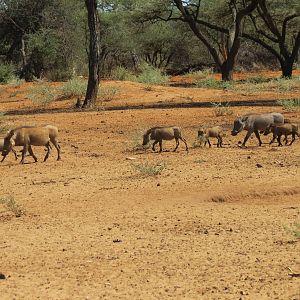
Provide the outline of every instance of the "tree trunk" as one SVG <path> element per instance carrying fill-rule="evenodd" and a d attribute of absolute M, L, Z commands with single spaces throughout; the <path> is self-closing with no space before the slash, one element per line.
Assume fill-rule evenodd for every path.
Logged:
<path fill-rule="evenodd" d="M 282 64 L 281 62 L 281 66 L 282 76 L 284 78 L 290 78 L 292 77 L 293 67 L 293 60 L 285 60 Z"/>
<path fill-rule="evenodd" d="M 100 77 L 100 66 L 99 61 L 100 53 L 99 55 L 98 36 L 98 25 L 97 2 L 96 0 L 85 0 L 85 4 L 87 9 L 88 15 L 88 23 L 90 36 L 89 41 L 89 73 L 87 89 L 85 99 L 83 105 L 84 108 L 88 108 L 93 107 L 96 101 L 98 92 Z"/>
<path fill-rule="evenodd" d="M 222 80 L 225 81 L 232 81 L 233 79 L 233 72 L 234 64 L 227 60 L 222 64 L 221 68 Z"/>

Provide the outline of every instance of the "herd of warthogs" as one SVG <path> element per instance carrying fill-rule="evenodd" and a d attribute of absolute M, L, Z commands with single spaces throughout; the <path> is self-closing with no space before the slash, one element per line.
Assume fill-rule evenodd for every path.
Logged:
<path fill-rule="evenodd" d="M 48 125 L 44 126 L 21 126 L 10 130 L 4 138 L 0 142 L 0 148 L 3 158 L 1 161 L 2 163 L 11 150 L 17 159 L 17 154 L 13 147 L 18 146 L 23 146 L 21 163 L 24 163 L 25 158 L 28 151 L 36 163 L 37 159 L 33 152 L 32 146 L 42 146 L 46 147 L 46 154 L 43 161 L 47 161 L 52 148 L 50 142 L 53 144 L 57 151 L 57 160 L 60 160 L 60 146 L 58 143 L 58 130 L 57 126 Z M 252 113 L 241 116 L 235 119 L 231 133 L 234 137 L 244 129 L 247 133 L 241 147 L 245 147 L 247 141 L 253 132 L 259 141 L 259 147 L 263 144 L 260 138 L 260 133 L 267 135 L 272 132 L 273 137 L 269 144 L 272 144 L 277 138 L 278 146 L 282 146 L 281 140 L 282 134 L 286 145 L 288 143 L 287 136 L 292 135 L 291 146 L 297 135 L 299 138 L 298 125 L 288 122 L 281 113 L 272 113 L 258 114 Z M 154 127 L 147 130 L 143 137 L 143 146 L 147 145 L 150 140 L 154 140 L 151 150 L 155 151 L 155 145 L 158 143 L 160 147 L 160 152 L 162 152 L 162 140 L 176 140 L 176 146 L 173 151 L 176 151 L 181 140 L 185 145 L 188 152 L 188 146 L 186 141 L 182 136 L 180 127 L 174 126 L 167 126 L 165 127 Z M 217 138 L 217 147 L 222 147 L 223 143 L 223 130 L 221 126 L 215 126 L 210 128 L 202 128 L 198 130 L 198 138 L 204 141 L 204 146 L 208 143 L 211 148 L 211 144 L 209 138 Z"/>

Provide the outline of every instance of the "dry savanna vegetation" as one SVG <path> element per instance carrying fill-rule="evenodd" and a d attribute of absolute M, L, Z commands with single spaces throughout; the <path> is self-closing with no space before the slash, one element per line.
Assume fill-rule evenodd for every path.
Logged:
<path fill-rule="evenodd" d="M 259 75 L 269 79 L 261 83 L 248 80 L 256 74 L 236 74 L 242 81 L 226 87 L 200 87 L 191 85 L 196 75 L 174 77 L 165 85 L 151 84 L 150 91 L 147 84 L 131 81 L 103 81 L 95 110 L 86 111 L 74 108 L 77 98 L 81 96 L 80 83 L 67 83 L 33 82 L 15 82 L 0 86 L 1 137 L 11 128 L 26 124 L 40 125 L 51 124 L 58 126 L 62 160 L 57 162 L 55 148 L 46 163 L 41 162 L 45 154 L 43 147 L 33 147 L 39 160 L 36 164 L 31 157 L 26 157 L 26 163 L 21 166 L 11 153 L 0 166 L 0 233 L 1 239 L 0 274 L 0 299 L 213 299 L 300 299 L 300 229 L 300 181 L 299 177 L 300 155 L 300 142 L 298 137 L 292 146 L 277 147 L 277 143 L 268 146 L 271 136 L 261 136 L 264 143 L 260 148 L 254 135 L 248 142 L 246 149 L 239 148 L 239 143 L 245 137 L 245 131 L 234 137 L 230 133 L 235 116 L 251 112 L 280 112 L 292 122 L 299 123 L 299 76 L 289 81 L 276 79 L 280 73 L 264 72 Z M 143 133 L 153 125 L 179 125 L 190 147 L 188 154 L 182 142 L 175 154 L 171 151 L 175 146 L 175 141 L 163 141 L 163 153 L 153 153 L 150 147 L 141 147 Z M 211 138 L 212 148 L 199 146 L 196 139 L 198 127 L 218 125 L 224 127 L 223 148 L 217 148 L 215 139 Z M 260 106 L 251 106 L 248 101 L 260 101 Z M 275 100 L 268 106 L 262 106 L 270 100 Z M 235 106 L 235 102 L 241 102 L 243 106 Z M 198 107 L 199 103 L 206 103 L 205 107 Z"/>

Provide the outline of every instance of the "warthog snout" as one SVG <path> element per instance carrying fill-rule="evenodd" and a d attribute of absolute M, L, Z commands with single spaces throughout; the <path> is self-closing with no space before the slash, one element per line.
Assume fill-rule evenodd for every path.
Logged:
<path fill-rule="evenodd" d="M 233 131 L 235 130 L 231 131 L 231 135 L 234 136 L 236 136 L 238 133 L 238 131 Z"/>

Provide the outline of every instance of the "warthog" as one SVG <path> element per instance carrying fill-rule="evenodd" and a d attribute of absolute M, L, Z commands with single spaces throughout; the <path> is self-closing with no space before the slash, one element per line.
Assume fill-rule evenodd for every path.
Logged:
<path fill-rule="evenodd" d="M 211 144 L 209 140 L 210 137 L 214 137 L 217 138 L 217 147 L 222 147 L 222 142 L 223 142 L 221 134 L 222 132 L 222 128 L 219 126 L 213 126 L 215 127 L 207 128 L 202 128 L 199 130 L 198 131 L 198 138 L 204 138 L 205 140 L 204 146 L 205 146 L 207 142 L 209 145 L 210 148 L 211 146 Z"/>
<path fill-rule="evenodd" d="M 152 146 L 152 150 L 155 151 L 155 146 L 158 142 L 160 147 L 160 152 L 162 152 L 162 140 L 170 140 L 175 139 L 176 141 L 176 146 L 174 150 L 173 149 L 174 153 L 177 149 L 179 145 L 179 140 L 183 141 L 186 147 L 186 151 L 188 151 L 188 148 L 186 140 L 181 136 L 181 130 L 179 127 L 173 126 L 169 126 L 171 127 L 154 127 L 149 129 L 143 136 L 143 146 L 147 144 L 151 140 L 149 139 L 154 140 L 154 142 Z"/>
<path fill-rule="evenodd" d="M 273 133 L 273 137 L 271 141 L 270 142 L 271 145 L 275 140 L 277 137 L 278 145 L 278 146 L 282 146 L 281 140 L 281 136 L 284 135 L 285 137 L 284 141 L 286 146 L 288 142 L 287 136 L 290 135 L 292 135 L 292 139 L 289 145 L 293 145 L 292 144 L 295 140 L 296 134 L 299 138 L 298 128 L 298 124 L 286 123 L 281 125 L 276 125 L 272 124 L 270 127 L 265 130 L 264 135 L 268 135 L 271 131 Z"/>
<path fill-rule="evenodd" d="M 280 125 L 284 123 L 284 118 L 282 114 L 280 113 L 267 113 L 265 114 L 248 114 L 237 118 L 234 122 L 233 129 L 231 133 L 234 137 L 235 136 L 240 132 L 243 130 L 247 130 L 248 131 L 246 135 L 242 144 L 243 147 L 245 147 L 247 141 L 253 132 L 254 132 L 259 142 L 259 146 L 263 145 L 262 144 L 259 133 L 259 131 L 263 132 L 273 124 L 278 125 Z"/>
<path fill-rule="evenodd" d="M 48 149 L 44 160 L 45 162 L 48 158 L 51 150 L 50 141 L 54 145 L 57 150 L 58 154 L 57 160 L 60 160 L 60 147 L 57 140 L 58 134 L 58 128 L 52 125 L 48 125 L 43 127 L 29 126 L 18 127 L 14 129 L 10 130 L 4 139 L 4 144 L 2 152 L 3 160 L 8 154 L 14 146 L 23 146 L 21 163 L 24 163 L 24 161 L 27 151 L 29 151 L 29 153 L 34 159 L 37 163 L 37 158 L 34 154 L 31 146 L 44 146 Z"/>
<path fill-rule="evenodd" d="M 2 152 L 4 145 L 4 139 L 0 139 L 0 151 Z M 11 151 L 14 153 L 16 161 L 18 159 L 16 151 L 12 148 Z M 0 161 L 3 162 L 6 156 L 3 156 L 2 160 Z"/>

